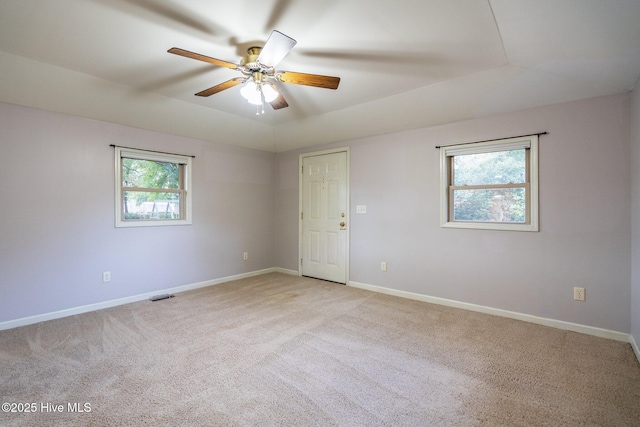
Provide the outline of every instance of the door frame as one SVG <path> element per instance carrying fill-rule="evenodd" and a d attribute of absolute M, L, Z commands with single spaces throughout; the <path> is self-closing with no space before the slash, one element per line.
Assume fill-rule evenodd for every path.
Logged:
<path fill-rule="evenodd" d="M 302 168 L 304 158 L 346 152 L 346 183 L 347 213 L 346 217 L 347 227 L 345 255 L 345 285 L 349 284 L 349 275 L 350 235 L 351 224 L 350 219 L 351 215 L 350 202 L 350 147 L 341 147 L 318 151 L 302 153 L 299 156 L 298 174 L 299 180 L 299 209 L 298 213 L 299 229 L 299 242 L 298 265 L 298 275 L 302 276 L 303 241 L 303 226 L 302 213 L 304 204 L 303 201 L 303 173 Z"/>

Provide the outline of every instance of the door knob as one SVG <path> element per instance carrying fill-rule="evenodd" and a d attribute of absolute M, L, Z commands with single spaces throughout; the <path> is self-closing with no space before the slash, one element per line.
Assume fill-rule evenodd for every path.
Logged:
<path fill-rule="evenodd" d="M 345 227 L 346 223 L 345 225 L 345 222 L 341 222 L 340 225 L 340 227 Z"/>

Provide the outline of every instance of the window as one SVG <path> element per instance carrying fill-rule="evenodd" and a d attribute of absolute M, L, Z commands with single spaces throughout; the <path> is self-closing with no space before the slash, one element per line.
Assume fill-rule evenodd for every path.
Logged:
<path fill-rule="evenodd" d="M 116 227 L 158 226 L 163 225 L 180 225 L 191 224 L 191 157 L 145 151 L 120 147 L 115 147 L 116 178 Z"/>
<path fill-rule="evenodd" d="M 530 231 L 538 231 L 538 173 L 537 169 L 538 145 L 538 135 L 524 137 L 440 147 L 441 173 L 441 226 L 446 227 L 503 230 Z"/>

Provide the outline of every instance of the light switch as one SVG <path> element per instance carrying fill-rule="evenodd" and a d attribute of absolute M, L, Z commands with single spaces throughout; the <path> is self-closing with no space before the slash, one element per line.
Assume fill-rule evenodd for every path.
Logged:
<path fill-rule="evenodd" d="M 359 214 L 366 214 L 366 205 L 357 205 L 356 208 L 356 213 Z"/>

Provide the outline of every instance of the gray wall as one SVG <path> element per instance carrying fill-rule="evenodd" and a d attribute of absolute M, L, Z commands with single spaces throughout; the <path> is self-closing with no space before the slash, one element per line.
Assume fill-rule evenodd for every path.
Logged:
<path fill-rule="evenodd" d="M 632 104 L 632 154 L 631 158 L 632 164 L 632 193 L 631 197 L 633 205 L 632 208 L 632 246 L 631 261 L 632 269 L 631 292 L 631 333 L 635 341 L 636 345 L 640 346 L 640 82 L 639 80 L 633 93 Z"/>
<path fill-rule="evenodd" d="M 355 140 L 314 148 L 309 151 L 336 146 L 351 146 L 351 214 L 350 280 L 357 282 L 624 332 L 630 332 L 631 230 L 630 95 L 622 94 L 445 125 Z M 445 229 L 439 227 L 439 155 L 436 145 L 519 135 L 548 130 L 540 141 L 540 233 Z M 276 211 L 278 244 L 278 266 L 297 270 L 298 246 L 298 150 L 277 155 L 278 194 Z M 587 302 L 573 302 L 573 286 L 586 287 Z M 367 204 L 367 214 L 355 215 L 355 205 Z M 380 272 L 380 261 L 388 262 L 388 272 Z"/>
<path fill-rule="evenodd" d="M 229 276 L 275 266 L 273 249 L 274 175 L 274 154 L 237 148 L 89 120 L 76 117 L 0 103 L 0 281 L 0 322 L 56 311 Z M 118 229 L 114 228 L 114 153 L 111 144 L 196 155 L 193 165 L 193 226 L 153 227 Z M 102 284 L 102 271 L 111 271 L 112 282 Z M 244 262 L 241 254 L 249 251 L 249 260 Z"/>

